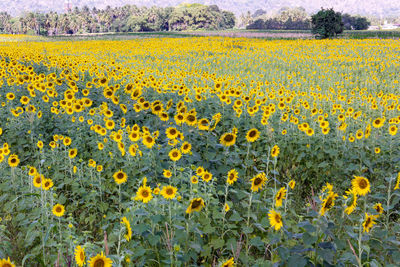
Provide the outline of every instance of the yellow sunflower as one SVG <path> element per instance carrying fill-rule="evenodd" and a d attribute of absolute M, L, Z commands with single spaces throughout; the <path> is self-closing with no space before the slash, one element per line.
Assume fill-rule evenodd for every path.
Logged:
<path fill-rule="evenodd" d="M 77 246 L 75 249 L 75 260 L 78 266 L 82 267 L 85 263 L 85 253 L 84 248 L 80 247 L 82 246 Z"/>
<path fill-rule="evenodd" d="M 44 181 L 42 183 L 42 188 L 46 191 L 53 187 L 54 184 L 53 183 L 51 179 L 44 179 Z"/>
<path fill-rule="evenodd" d="M 372 228 L 374 224 L 376 224 L 375 220 L 377 219 L 379 215 L 370 215 L 367 213 L 365 213 L 365 219 L 362 225 L 363 225 L 363 232 L 369 232 L 371 228 Z"/>
<path fill-rule="evenodd" d="M 190 153 L 192 147 L 190 143 L 186 142 L 184 142 L 181 147 L 181 149 L 182 153 L 186 154 Z"/>
<path fill-rule="evenodd" d="M 178 137 L 179 133 L 179 132 L 176 128 L 170 127 L 168 128 L 167 128 L 165 132 L 168 139 L 176 139 Z"/>
<path fill-rule="evenodd" d="M 172 161 L 178 161 L 181 157 L 182 156 L 181 152 L 177 149 L 173 149 L 169 152 L 169 156 Z"/>
<path fill-rule="evenodd" d="M 68 154 L 71 159 L 75 158 L 77 154 L 77 150 L 75 147 L 74 149 L 70 149 Z"/>
<path fill-rule="evenodd" d="M 236 141 L 236 134 L 232 133 L 226 133 L 222 135 L 220 139 L 220 143 L 224 146 L 228 147 L 234 145 Z"/>
<path fill-rule="evenodd" d="M 323 215 L 334 206 L 334 202 L 336 197 L 338 197 L 338 194 L 333 193 L 335 192 L 330 191 L 327 197 L 324 199 L 319 213 L 320 213 L 321 216 L 325 216 Z"/>
<path fill-rule="evenodd" d="M 213 175 L 209 172 L 208 171 L 204 171 L 201 176 L 202 180 L 206 181 L 204 182 L 209 182 L 212 178 Z"/>
<path fill-rule="evenodd" d="M 276 231 L 280 230 L 280 229 L 283 225 L 281 214 L 272 209 L 271 209 L 268 214 L 269 220 L 271 227 L 273 227 Z"/>
<path fill-rule="evenodd" d="M 204 168 L 201 166 L 199 166 L 198 168 L 197 166 L 196 173 L 198 176 L 201 176 L 204 171 Z"/>
<path fill-rule="evenodd" d="M 237 173 L 236 169 L 233 169 L 229 171 L 227 175 L 227 178 L 226 182 L 230 185 L 232 185 L 236 180 L 237 182 L 238 176 L 238 171 Z"/>
<path fill-rule="evenodd" d="M 357 194 L 358 193 L 354 192 L 353 188 L 352 188 L 345 192 L 346 194 L 342 196 L 347 200 L 349 199 L 350 201 L 350 205 L 348 204 L 344 211 L 345 211 L 346 214 L 350 215 L 355 209 L 357 205 L 357 198 L 358 200 Z"/>
<path fill-rule="evenodd" d="M 191 177 L 191 183 L 196 184 L 198 183 L 198 177 L 194 175 L 194 176 Z"/>
<path fill-rule="evenodd" d="M 101 254 L 98 254 L 90 259 L 89 262 L 88 261 L 90 267 L 112 267 L 112 260 L 108 258 L 101 252 Z"/>
<path fill-rule="evenodd" d="M 144 184 L 140 187 L 136 193 L 135 201 L 136 200 L 144 202 L 142 203 L 147 203 L 153 198 L 152 193 L 152 191 L 150 187 L 145 184 L 147 183 L 142 183 Z"/>
<path fill-rule="evenodd" d="M 353 189 L 358 195 L 363 196 L 370 192 L 370 184 L 368 179 L 364 177 L 360 176 L 354 176 L 354 178 L 352 181 L 352 185 Z"/>
<path fill-rule="evenodd" d="M 42 176 L 44 179 L 43 175 L 37 174 L 36 174 L 33 179 L 33 184 L 36 188 L 40 188 L 42 185 Z"/>
<path fill-rule="evenodd" d="M 252 182 L 251 189 L 254 192 L 256 192 L 263 187 L 267 180 L 267 178 L 264 172 L 262 172 L 253 177 L 250 181 Z"/>
<path fill-rule="evenodd" d="M 292 189 L 294 189 L 295 185 L 295 180 L 291 180 L 288 185 L 290 185 L 288 186 Z"/>
<path fill-rule="evenodd" d="M 279 191 L 277 193 L 275 197 L 275 206 L 277 207 L 281 207 L 282 205 L 283 198 L 284 199 L 286 199 L 286 195 L 287 189 L 286 191 L 285 187 L 281 187 Z"/>
<path fill-rule="evenodd" d="M 376 211 L 377 213 L 381 214 L 385 211 L 384 210 L 381 203 L 376 203 L 373 207 Z"/>
<path fill-rule="evenodd" d="M 7 261 L 6 259 L 0 259 L 0 267 L 15 267 L 15 264 L 12 263 L 9 257 L 8 257 Z"/>
<path fill-rule="evenodd" d="M 125 226 L 127 232 L 124 236 L 127 241 L 131 241 L 130 240 L 132 236 L 132 231 L 129 220 L 125 217 L 123 217 L 121 223 L 122 224 Z"/>
<path fill-rule="evenodd" d="M 195 211 L 199 212 L 205 205 L 204 201 L 201 197 L 199 198 L 192 199 L 187 209 L 186 208 L 186 213 L 190 214 L 191 213 L 194 211 Z"/>
<path fill-rule="evenodd" d="M 273 157 L 277 157 L 279 155 L 280 151 L 280 150 L 279 146 L 275 145 L 271 150 L 271 156 Z"/>
<path fill-rule="evenodd" d="M 114 179 L 117 184 L 119 185 L 126 182 L 127 180 L 127 174 L 121 170 L 120 170 L 116 172 L 115 172 L 113 176 Z"/>
<path fill-rule="evenodd" d="M 143 146 L 144 144 L 147 148 L 151 149 L 154 145 L 155 143 L 155 139 L 151 136 L 149 134 L 145 134 L 142 139 L 142 140 Z"/>
<path fill-rule="evenodd" d="M 172 172 L 169 170 L 164 169 L 163 172 L 163 176 L 166 178 L 170 178 L 172 176 Z"/>
<path fill-rule="evenodd" d="M 383 126 L 385 121 L 385 118 L 376 118 L 372 123 L 373 127 L 375 128 L 379 128 Z"/>
<path fill-rule="evenodd" d="M 400 173 L 399 171 L 398 175 L 395 187 L 394 186 L 394 190 L 400 189 Z"/>
<path fill-rule="evenodd" d="M 69 146 L 71 143 L 71 138 L 69 137 L 65 137 L 63 141 L 63 143 L 65 146 Z"/>
<path fill-rule="evenodd" d="M 234 267 L 235 265 L 234 259 L 232 256 L 231 258 L 223 263 L 222 263 L 221 267 Z"/>
<path fill-rule="evenodd" d="M 260 137 L 260 133 L 258 129 L 254 128 L 253 128 L 249 130 L 246 135 L 246 140 L 249 142 L 254 142 Z"/>
<path fill-rule="evenodd" d="M 166 199 L 171 199 L 175 198 L 177 190 L 177 188 L 173 186 L 169 185 L 168 186 L 164 186 L 161 191 L 161 195 Z"/>
<path fill-rule="evenodd" d="M 20 161 L 17 155 L 15 154 L 11 154 L 13 155 L 10 155 L 8 159 L 8 163 L 10 167 L 17 167 L 20 162 Z"/>
<path fill-rule="evenodd" d="M 397 126 L 395 125 L 393 125 L 389 127 L 389 134 L 393 136 L 396 135 L 396 134 L 398 130 Z"/>
<path fill-rule="evenodd" d="M 56 204 L 56 206 L 55 204 L 52 210 L 53 214 L 58 217 L 62 217 L 63 216 L 65 212 L 65 208 L 64 206 L 60 204 Z"/>

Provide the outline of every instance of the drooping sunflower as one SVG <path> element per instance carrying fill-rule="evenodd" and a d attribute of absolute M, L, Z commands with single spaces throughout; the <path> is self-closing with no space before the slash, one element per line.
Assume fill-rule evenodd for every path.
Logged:
<path fill-rule="evenodd" d="M 232 185 L 236 180 L 237 182 L 238 176 L 238 171 L 237 173 L 236 169 L 233 169 L 229 171 L 227 175 L 227 178 L 226 182 L 230 185 Z"/>
<path fill-rule="evenodd" d="M 119 185 L 126 182 L 127 180 L 127 174 L 121 170 L 118 171 L 113 174 L 114 181 Z"/>
<path fill-rule="evenodd" d="M 127 241 L 131 241 L 130 240 L 132 237 L 132 231 L 130 223 L 128 219 L 124 216 L 122 219 L 121 224 L 123 224 L 125 227 L 127 232 L 124 236 Z"/>
<path fill-rule="evenodd" d="M 290 185 L 288 186 L 292 189 L 294 189 L 295 185 L 295 180 L 291 180 L 288 185 Z"/>
<path fill-rule="evenodd" d="M 20 162 L 20 161 L 17 155 L 15 154 L 11 154 L 13 155 L 10 155 L 8 159 L 8 163 L 10 167 L 17 167 Z"/>
<path fill-rule="evenodd" d="M 362 225 L 363 225 L 363 232 L 369 232 L 371 228 L 372 228 L 374 224 L 376 224 L 375 220 L 377 219 L 378 215 L 370 215 L 367 213 L 365 213 L 365 219 Z"/>
<path fill-rule="evenodd" d="M 381 214 L 385 211 L 384 210 L 381 203 L 376 203 L 373 207 L 376 211 L 377 213 Z"/>
<path fill-rule="evenodd" d="M 254 192 L 258 192 L 259 188 L 260 190 L 266 182 L 267 180 L 267 178 L 264 172 L 262 172 L 253 177 L 250 181 L 252 182 L 251 189 Z"/>
<path fill-rule="evenodd" d="M 101 254 L 98 254 L 90 259 L 88 263 L 89 263 L 90 267 L 112 267 L 112 260 L 108 258 L 101 252 Z"/>
<path fill-rule="evenodd" d="M 275 197 L 275 206 L 277 207 L 281 207 L 282 205 L 283 198 L 284 199 L 286 199 L 286 191 L 288 191 L 284 188 L 286 187 L 281 187 L 279 191 L 277 193 Z"/>
<path fill-rule="evenodd" d="M 347 206 L 344 211 L 345 211 L 346 214 L 350 215 L 355 209 L 357 205 L 357 198 L 358 200 L 357 194 L 358 193 L 354 192 L 353 188 L 351 188 L 345 192 L 346 194 L 342 196 L 347 200 L 350 201 L 350 204 L 347 204 Z"/>
<path fill-rule="evenodd" d="M 173 149 L 169 152 L 169 156 L 172 161 L 178 161 L 181 157 L 182 156 L 181 152 L 177 149 Z"/>
<path fill-rule="evenodd" d="M 249 142 L 254 142 L 260 137 L 260 133 L 258 129 L 254 128 L 253 128 L 249 130 L 246 135 L 246 140 Z"/>
<path fill-rule="evenodd" d="M 236 141 L 236 134 L 232 133 L 225 133 L 221 136 L 220 141 L 220 143 L 224 146 L 228 147 L 234 145 Z"/>
<path fill-rule="evenodd" d="M 320 213 L 321 216 L 325 216 L 323 215 L 334 206 L 334 202 L 336 197 L 338 197 L 338 194 L 337 194 L 332 191 L 330 191 L 327 197 L 324 199 L 319 213 Z"/>
<path fill-rule="evenodd" d="M 212 178 L 213 175 L 211 175 L 213 174 L 207 171 L 206 171 L 204 172 L 203 172 L 201 176 L 202 180 L 203 180 L 208 183 Z"/>
<path fill-rule="evenodd" d="M 190 153 L 192 147 L 190 143 L 186 142 L 184 142 L 181 147 L 181 149 L 182 153 L 186 154 Z"/>
<path fill-rule="evenodd" d="M 225 203 L 224 207 L 224 211 L 227 212 L 231 209 L 230 208 L 228 204 L 229 203 Z"/>
<path fill-rule="evenodd" d="M 75 158 L 77 154 L 77 150 L 75 147 L 74 149 L 70 149 L 68 154 L 71 159 Z"/>
<path fill-rule="evenodd" d="M 370 184 L 368 179 L 364 177 L 360 176 L 354 176 L 354 178 L 352 181 L 352 185 L 353 189 L 358 195 L 363 196 L 370 192 Z"/>
<path fill-rule="evenodd" d="M 235 265 L 234 259 L 232 256 L 231 258 L 223 263 L 222 263 L 221 267 L 234 267 Z"/>
<path fill-rule="evenodd" d="M 271 227 L 273 227 L 276 231 L 280 230 L 280 229 L 283 225 L 281 214 L 272 209 L 271 209 L 268 214 L 269 220 Z"/>
<path fill-rule="evenodd" d="M 200 197 L 198 198 L 192 199 L 187 209 L 186 208 L 186 213 L 190 214 L 191 213 L 195 211 L 199 212 L 205 205 L 204 200 Z"/>
<path fill-rule="evenodd" d="M 177 189 L 176 187 L 169 185 L 168 186 L 164 186 L 161 191 L 161 195 L 166 199 L 174 199 L 176 195 Z"/>
<path fill-rule="evenodd" d="M 9 257 L 6 259 L 8 260 L 4 259 L 0 259 L 0 267 L 15 267 L 15 264 L 12 263 Z"/>
<path fill-rule="evenodd" d="M 53 214 L 58 217 L 62 217 L 63 216 L 65 212 L 65 208 L 64 206 L 60 204 L 56 204 L 56 206 L 55 204 L 52 210 Z"/>
<path fill-rule="evenodd" d="M 271 156 L 273 157 L 277 157 L 279 155 L 280 151 L 280 150 L 279 146 L 275 145 L 271 150 Z"/>
<path fill-rule="evenodd" d="M 75 249 L 75 260 L 78 266 L 82 267 L 85 263 L 85 253 L 84 248 L 80 247 L 82 246 L 77 246 Z"/>
<path fill-rule="evenodd" d="M 167 169 L 163 170 L 163 176 L 166 178 L 170 178 L 172 176 L 172 172 L 169 170 L 165 170 Z"/>

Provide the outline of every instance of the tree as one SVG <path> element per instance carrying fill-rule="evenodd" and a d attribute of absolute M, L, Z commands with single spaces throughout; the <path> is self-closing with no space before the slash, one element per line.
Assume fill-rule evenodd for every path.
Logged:
<path fill-rule="evenodd" d="M 343 32 L 344 26 L 342 21 L 342 17 L 340 12 L 335 12 L 332 8 L 326 10 L 322 8 L 320 11 L 312 16 L 312 33 L 319 39 L 330 38 L 335 36 Z"/>

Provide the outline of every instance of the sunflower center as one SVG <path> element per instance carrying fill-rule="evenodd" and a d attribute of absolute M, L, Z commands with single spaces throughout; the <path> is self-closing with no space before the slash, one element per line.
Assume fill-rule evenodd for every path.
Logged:
<path fill-rule="evenodd" d="M 365 179 L 362 179 L 361 181 L 360 179 L 359 186 L 361 189 L 365 189 L 367 187 L 367 183 Z"/>
<path fill-rule="evenodd" d="M 279 223 L 281 222 L 281 218 L 279 214 L 276 214 L 275 216 L 275 220 L 278 224 Z"/>
<path fill-rule="evenodd" d="M 371 218 L 368 218 L 366 221 L 366 227 L 368 227 L 369 226 L 371 222 Z"/>
<path fill-rule="evenodd" d="M 11 163 L 15 163 L 16 161 L 16 159 L 12 158 L 11 161 Z"/>
<path fill-rule="evenodd" d="M 104 260 L 102 259 L 98 259 L 94 262 L 93 266 L 96 267 L 104 267 L 105 265 Z"/>
<path fill-rule="evenodd" d="M 332 207 L 333 201 L 331 197 L 329 197 L 326 202 L 325 207 L 328 209 Z"/>
<path fill-rule="evenodd" d="M 171 129 L 170 132 L 171 135 L 175 135 L 176 134 L 176 130 L 175 129 Z"/>
<path fill-rule="evenodd" d="M 252 137 L 256 136 L 256 132 L 255 131 L 251 131 L 249 134 L 250 137 Z"/>
<path fill-rule="evenodd" d="M 192 202 L 191 208 L 194 209 L 200 206 L 201 202 L 202 201 L 196 200 Z"/>
<path fill-rule="evenodd" d="M 166 194 L 169 195 L 173 195 L 173 190 L 170 188 L 169 187 L 166 191 Z"/>
<path fill-rule="evenodd" d="M 146 198 L 147 197 L 149 196 L 149 192 L 146 190 L 142 192 L 142 196 Z"/>
<path fill-rule="evenodd" d="M 173 157 L 177 157 L 178 156 L 178 152 L 175 151 L 172 153 Z"/>
<path fill-rule="evenodd" d="M 6 267 L 11 267 L 13 266 L 8 263 L 6 263 L 1 266 Z"/>
<path fill-rule="evenodd" d="M 254 185 L 256 185 L 256 186 L 260 184 L 261 184 L 262 180 L 261 178 L 257 177 L 254 181 Z"/>
<path fill-rule="evenodd" d="M 189 115 L 187 118 L 187 119 L 189 122 L 193 122 L 195 119 L 196 118 L 192 115 Z"/>
<path fill-rule="evenodd" d="M 119 179 L 123 179 L 124 175 L 124 174 L 120 172 L 120 173 L 117 174 L 117 178 Z"/>
<path fill-rule="evenodd" d="M 226 140 L 224 141 L 231 142 L 233 139 L 233 135 L 231 134 L 227 134 L 229 135 L 226 135 L 224 139 Z"/>
<path fill-rule="evenodd" d="M 80 255 L 80 259 L 83 261 L 85 258 L 85 256 L 83 252 L 81 250 Z"/>
<path fill-rule="evenodd" d="M 146 138 L 147 142 L 151 143 L 153 140 L 151 137 L 148 137 Z"/>
<path fill-rule="evenodd" d="M 61 207 L 57 207 L 56 210 L 56 212 L 61 212 L 62 211 Z"/>

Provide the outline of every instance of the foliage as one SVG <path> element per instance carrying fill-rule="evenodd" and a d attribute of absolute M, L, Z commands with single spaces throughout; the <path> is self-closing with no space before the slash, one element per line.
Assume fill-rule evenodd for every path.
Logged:
<path fill-rule="evenodd" d="M 352 16 L 348 14 L 343 14 L 342 16 L 342 20 L 344 25 L 344 29 L 347 30 L 366 30 L 372 24 L 366 19 L 368 18 L 357 16 Z"/>
<path fill-rule="evenodd" d="M 24 36 L 1 36 L 0 69 L 0 263 L 9 258 L 19 266 L 111 266 L 140 266 L 232 266 L 233 262 L 240 266 L 398 266 L 400 262 L 399 243 L 400 156 L 399 121 L 400 111 L 398 85 L 399 52 L 397 40 L 267 40 L 238 38 L 153 38 L 126 40 L 45 42 L 43 37 L 36 42 Z"/>
<path fill-rule="evenodd" d="M 312 24 L 312 33 L 316 35 L 316 37 L 322 39 L 334 37 L 338 34 L 342 33 L 344 29 L 342 19 L 341 12 L 336 12 L 332 9 L 322 9 L 317 13 L 313 15 L 311 20 Z"/>

